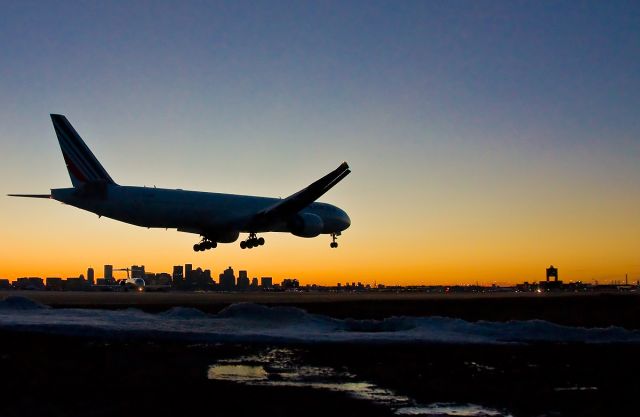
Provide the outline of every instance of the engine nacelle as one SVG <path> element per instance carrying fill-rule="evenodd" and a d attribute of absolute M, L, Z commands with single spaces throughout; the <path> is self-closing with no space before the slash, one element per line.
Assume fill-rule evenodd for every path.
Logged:
<path fill-rule="evenodd" d="M 302 213 L 295 216 L 289 223 L 291 229 L 291 233 L 297 236 L 302 237 L 310 238 L 318 236 L 324 230 L 324 224 L 322 218 L 312 213 Z"/>
<path fill-rule="evenodd" d="M 236 241 L 239 237 L 239 232 L 237 231 L 228 231 L 230 232 L 218 233 L 210 239 L 212 240 L 221 243 L 232 243 Z"/>

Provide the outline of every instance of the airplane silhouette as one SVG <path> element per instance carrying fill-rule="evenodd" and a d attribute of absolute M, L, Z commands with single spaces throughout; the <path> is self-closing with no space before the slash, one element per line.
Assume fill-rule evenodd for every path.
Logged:
<path fill-rule="evenodd" d="M 296 236 L 310 238 L 326 233 L 332 237 L 331 248 L 338 248 L 336 238 L 352 224 L 346 212 L 336 206 L 316 201 L 351 172 L 346 161 L 333 171 L 301 190 L 284 199 L 254 196 L 118 185 L 111 177 L 93 154 L 65 116 L 52 113 L 51 117 L 73 187 L 52 189 L 50 194 L 8 194 L 13 197 L 48 198 L 103 216 L 138 226 L 150 228 L 169 228 L 200 235 L 203 239 L 192 247 L 197 252 L 215 248 L 218 243 L 231 243 L 238 240 L 240 233 L 248 233 L 248 238 L 240 242 L 240 248 L 248 249 L 264 245 L 265 241 L 258 233 L 275 232 L 291 233 Z"/>

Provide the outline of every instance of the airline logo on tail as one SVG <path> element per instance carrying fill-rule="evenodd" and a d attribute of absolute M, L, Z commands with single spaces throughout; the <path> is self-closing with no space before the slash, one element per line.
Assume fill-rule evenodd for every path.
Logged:
<path fill-rule="evenodd" d="M 88 183 L 99 183 L 116 184 L 104 168 L 89 149 L 73 127 L 63 115 L 52 114 L 51 117 L 54 127 L 71 180 L 74 187 L 79 187 L 83 184 Z"/>

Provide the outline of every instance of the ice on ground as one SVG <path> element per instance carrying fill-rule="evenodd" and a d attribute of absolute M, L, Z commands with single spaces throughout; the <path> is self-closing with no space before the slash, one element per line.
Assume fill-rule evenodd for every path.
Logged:
<path fill-rule="evenodd" d="M 301 309 L 292 307 L 271 307 L 248 303 L 233 304 L 216 314 L 207 314 L 197 309 L 177 307 L 163 313 L 153 314 L 134 309 L 118 310 L 84 309 L 52 309 L 20 296 L 10 296 L 0 302 L 0 328 L 29 330 L 63 334 L 96 335 L 101 337 L 122 336 L 154 337 L 176 340 L 191 340 L 207 342 L 225 342 L 232 341 L 282 343 L 346 342 L 351 343 L 470 343 L 484 344 L 542 342 L 615 343 L 640 343 L 640 332 L 617 327 L 599 328 L 587 328 L 564 326 L 540 320 L 500 322 L 479 321 L 475 322 L 443 317 L 392 317 L 381 320 L 336 319 L 326 316 L 309 313 Z"/>

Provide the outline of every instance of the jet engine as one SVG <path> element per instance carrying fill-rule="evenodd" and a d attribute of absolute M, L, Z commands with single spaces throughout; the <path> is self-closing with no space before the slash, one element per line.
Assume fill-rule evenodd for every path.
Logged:
<path fill-rule="evenodd" d="M 296 215 L 289 223 L 291 233 L 299 237 L 303 237 L 310 238 L 318 236 L 324 230 L 324 224 L 322 218 L 317 215 L 310 213 L 302 213 Z"/>
<path fill-rule="evenodd" d="M 239 237 L 239 232 L 237 231 L 229 231 L 227 232 L 218 232 L 213 236 L 212 240 L 213 240 L 220 243 L 231 243 L 236 241 Z"/>

